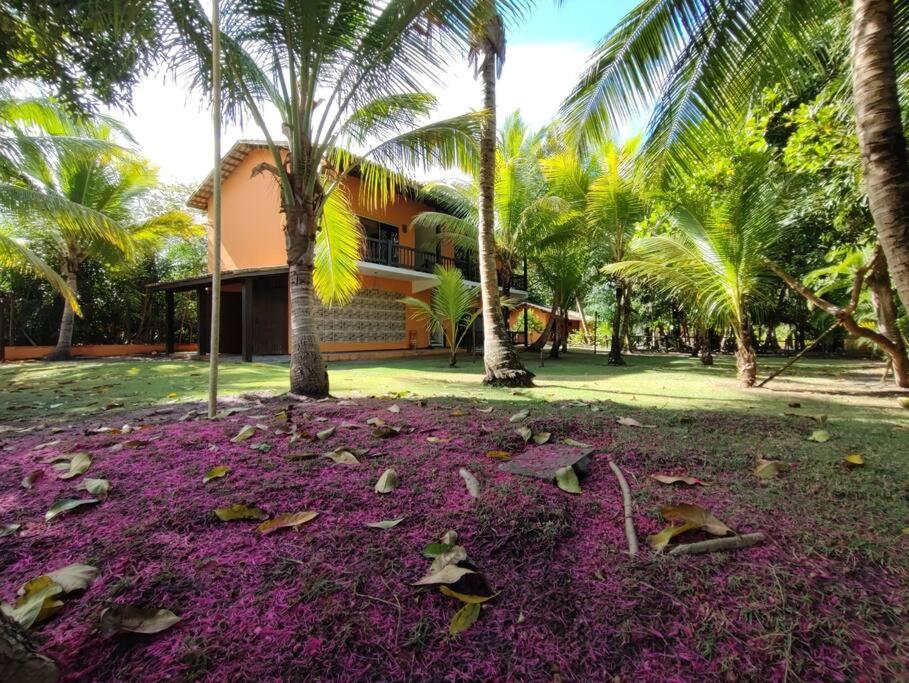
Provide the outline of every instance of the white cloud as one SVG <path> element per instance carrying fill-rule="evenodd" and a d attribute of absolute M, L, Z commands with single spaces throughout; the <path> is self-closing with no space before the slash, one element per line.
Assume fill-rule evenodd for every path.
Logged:
<path fill-rule="evenodd" d="M 180 83 L 157 78 L 144 81 L 134 93 L 134 116 L 115 111 L 111 113 L 124 121 L 137 139 L 145 155 L 161 168 L 162 179 L 169 181 L 194 182 L 200 180 L 211 169 L 213 152 L 211 121 L 207 103 L 197 95 L 187 95 Z M 574 43 L 510 44 L 498 90 L 498 109 L 500 118 L 518 108 L 531 127 L 541 127 L 555 116 L 563 99 L 568 95 L 582 70 L 589 53 L 589 47 Z M 451 66 L 435 93 L 439 99 L 438 117 L 454 116 L 480 107 L 482 103 L 481 87 L 465 61 Z M 237 139 L 243 137 L 260 139 L 262 135 L 252 121 L 243 126 L 225 126 L 221 145 L 225 151 Z M 280 121 L 273 111 L 267 118 L 273 133 L 280 134 Z"/>

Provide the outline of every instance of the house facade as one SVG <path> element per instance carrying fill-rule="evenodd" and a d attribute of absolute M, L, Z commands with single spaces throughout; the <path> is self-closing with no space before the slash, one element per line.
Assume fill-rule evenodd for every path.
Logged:
<path fill-rule="evenodd" d="M 398 193 L 379 209 L 362 199 L 359 178 L 351 175 L 344 181 L 353 210 L 359 216 L 364 238 L 359 268 L 360 290 L 348 305 L 327 307 L 316 303 L 318 329 L 323 354 L 328 360 L 428 353 L 444 344 L 441 335 L 431 334 L 425 323 L 415 319 L 400 299 L 408 295 L 428 301 L 437 280 L 432 272 L 437 264 L 459 267 L 467 280 L 479 284 L 476 253 L 458 251 L 433 233 L 412 227 L 413 218 L 423 211 L 442 210 L 413 194 Z M 287 355 L 290 343 L 288 272 L 279 189 L 270 174 L 252 175 L 253 168 L 272 159 L 264 143 L 240 140 L 224 156 L 222 172 L 222 270 L 221 353 L 240 354 L 247 361 L 255 355 Z M 173 297 L 190 294 L 199 300 L 199 353 L 208 352 L 211 297 L 211 273 L 201 277 L 154 284 L 152 290 L 163 291 L 167 302 L 167 350 L 173 351 Z M 212 174 L 190 196 L 187 205 L 207 212 L 211 223 Z M 510 293 L 519 299 L 526 298 L 526 271 L 516 275 Z M 212 264 L 212 241 L 209 229 L 209 272 Z"/>

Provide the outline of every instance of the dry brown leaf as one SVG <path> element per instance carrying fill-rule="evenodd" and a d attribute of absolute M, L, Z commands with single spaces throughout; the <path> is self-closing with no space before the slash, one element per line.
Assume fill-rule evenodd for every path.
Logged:
<path fill-rule="evenodd" d="M 264 522 L 257 527 L 258 531 L 265 535 L 282 528 L 295 528 L 311 521 L 318 516 L 318 512 L 306 511 L 301 512 L 282 514 Z"/>
<path fill-rule="evenodd" d="M 659 474 L 654 474 L 649 477 L 662 484 L 670 485 L 680 483 L 689 486 L 705 485 L 705 482 L 697 478 L 688 476 L 679 476 Z"/>
<path fill-rule="evenodd" d="M 714 536 L 721 536 L 735 532 L 707 510 L 697 505 L 689 504 L 681 504 L 676 506 L 661 506 L 661 512 L 664 518 L 671 521 L 679 521 L 693 524 Z"/>

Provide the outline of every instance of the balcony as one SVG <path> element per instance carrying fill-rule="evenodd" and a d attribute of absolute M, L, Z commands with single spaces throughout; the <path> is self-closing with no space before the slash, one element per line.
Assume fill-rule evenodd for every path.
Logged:
<path fill-rule="evenodd" d="M 433 252 L 418 250 L 393 241 L 367 237 L 364 244 L 363 261 L 376 264 L 428 273 L 432 273 L 436 265 L 453 266 L 459 269 L 467 280 L 479 282 L 479 264 L 468 254 L 465 259 L 440 256 Z M 511 289 L 527 291 L 526 263 L 524 263 L 522 273 L 514 272 L 512 278 Z M 502 286 L 501 271 L 498 275 L 499 285 Z"/>

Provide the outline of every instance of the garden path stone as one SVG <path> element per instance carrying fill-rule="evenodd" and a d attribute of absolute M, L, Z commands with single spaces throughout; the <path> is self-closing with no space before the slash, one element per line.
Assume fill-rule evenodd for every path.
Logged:
<path fill-rule="evenodd" d="M 508 462 L 499 465 L 500 470 L 514 474 L 533 477 L 549 481 L 555 478 L 556 471 L 563 467 L 572 466 L 579 476 L 588 474 L 590 470 L 591 454 L 595 452 L 593 448 L 583 448 L 558 444 L 548 444 L 532 447 Z"/>

